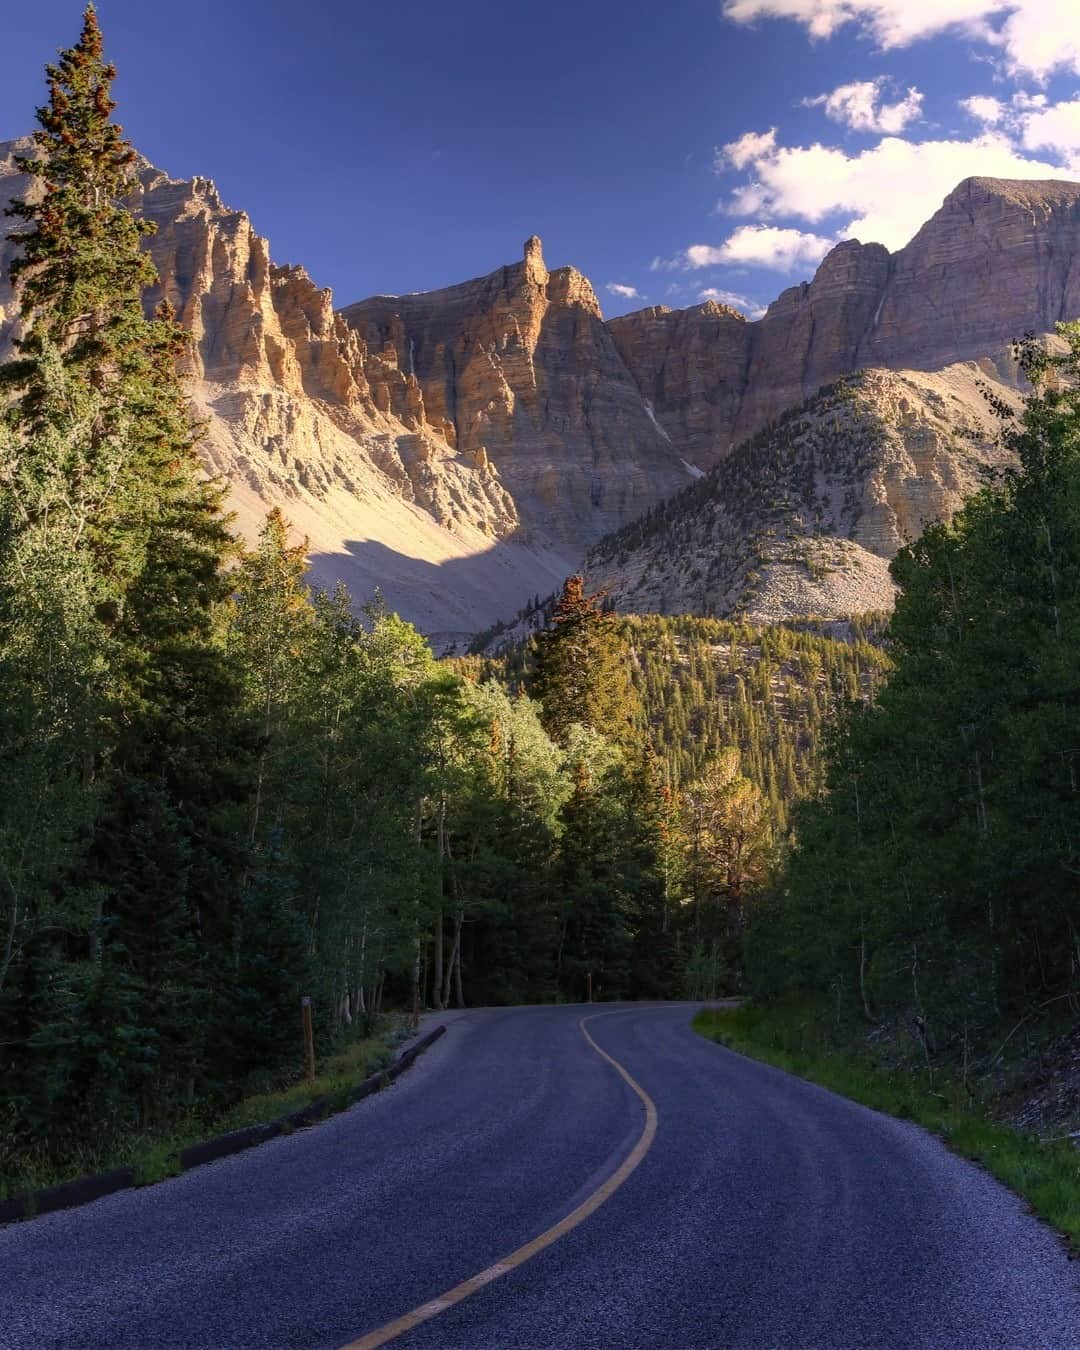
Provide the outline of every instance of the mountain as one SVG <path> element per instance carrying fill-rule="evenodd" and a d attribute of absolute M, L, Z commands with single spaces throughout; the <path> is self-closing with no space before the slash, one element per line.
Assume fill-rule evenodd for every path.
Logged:
<path fill-rule="evenodd" d="M 547 274 L 537 239 L 529 242 L 524 262 L 433 297 L 431 331 L 444 333 L 460 372 L 459 385 L 447 390 L 418 382 L 412 361 L 379 334 L 375 317 L 349 323 L 301 267 L 275 265 L 246 213 L 227 208 L 210 179 L 176 180 L 144 163 L 130 205 L 158 226 L 148 243 L 161 279 L 147 306 L 167 294 L 194 340 L 189 374 L 194 403 L 208 425 L 203 449 L 209 468 L 227 477 L 240 528 L 251 537 L 271 505 L 279 504 L 310 543 L 316 579 L 327 584 L 343 579 L 360 601 L 379 586 L 390 604 L 429 632 L 469 632 L 557 583 L 577 564 L 586 545 L 688 481 L 687 471 L 648 417 L 604 327 L 590 285 L 571 268 Z M 13 160 L 33 147 L 25 140 L 0 145 L 0 207 L 29 189 Z M 7 273 L 12 246 L 0 243 L 0 359 L 19 330 Z M 521 510 L 484 441 L 496 446 L 523 501 Z M 433 352 L 417 340 L 418 360 L 427 371 Z M 501 372 L 486 385 L 481 368 Z M 465 334 L 455 345 L 454 326 L 459 320 Z"/>
<path fill-rule="evenodd" d="M 983 395 L 987 390 L 1015 408 L 1021 399 L 1017 389 L 992 376 L 990 362 L 954 364 L 937 373 L 867 369 L 830 384 L 742 445 L 693 486 L 601 542 L 590 554 L 586 566 L 590 587 L 606 589 L 620 611 L 663 614 L 739 615 L 761 624 L 808 616 L 832 620 L 863 611 L 891 609 L 895 592 L 887 571 L 890 558 L 932 520 L 947 519 L 1010 457 L 1000 444 L 1000 428 Z"/>
<path fill-rule="evenodd" d="M 485 277 L 439 291 L 395 297 L 378 296 L 347 307 L 340 313 L 371 351 L 383 352 L 394 369 L 407 369 L 415 378 L 429 414 L 460 454 L 485 455 L 499 466 L 501 478 L 516 504 L 526 536 L 551 536 L 571 554 L 686 484 L 690 475 L 650 413 L 605 324 L 590 282 L 572 266 L 548 272 L 538 237 L 526 241 L 523 260 Z"/>
<path fill-rule="evenodd" d="M 1080 183 L 1022 182 L 973 177 L 961 183 L 906 247 L 891 255 L 882 245 L 845 241 L 828 253 L 812 281 L 785 290 L 756 323 L 713 301 L 681 312 L 656 306 L 609 321 L 609 331 L 642 393 L 674 445 L 691 462 L 706 469 L 792 406 L 848 372 L 872 367 L 934 371 L 958 362 L 989 357 L 1028 330 L 1051 332 L 1057 320 L 1080 315 Z"/>
<path fill-rule="evenodd" d="M 541 543 L 531 548 L 514 541 L 519 515 L 495 468 L 481 456 L 458 453 L 428 419 L 417 383 L 384 353 L 372 353 L 334 310 L 330 291 L 317 287 L 301 267 L 277 266 L 245 213 L 227 208 L 210 179 L 175 180 L 144 164 L 130 204 L 159 227 L 148 243 L 162 282 L 146 303 L 167 294 L 194 340 L 189 381 L 197 411 L 208 420 L 204 451 L 209 468 L 227 477 L 240 529 L 251 537 L 271 505 L 278 503 L 310 542 L 315 578 L 326 585 L 342 579 L 360 601 L 381 585 L 389 603 L 428 630 L 475 628 L 478 615 L 511 607 L 542 580 L 550 585 L 566 572 L 567 560 Z M 0 206 L 28 188 L 12 159 L 32 144 L 25 140 L 0 146 Z M 6 277 L 11 245 L 0 243 L 0 323 L 0 358 L 17 327 Z"/>
<path fill-rule="evenodd" d="M 190 375 L 194 404 L 207 421 L 207 466 L 227 477 L 240 529 L 252 536 L 270 505 L 281 505 L 308 541 L 317 581 L 344 580 L 359 601 L 380 586 L 389 604 L 432 635 L 462 635 L 490 624 L 552 589 L 596 547 L 590 566 L 627 605 L 739 607 L 763 508 L 756 464 L 739 449 L 730 470 L 681 497 L 680 491 L 817 390 L 854 370 L 878 371 L 875 396 L 853 383 L 862 426 L 879 428 L 863 454 L 848 431 L 848 468 L 864 497 L 857 513 L 822 516 L 821 536 L 861 548 L 858 576 L 846 589 L 831 581 L 819 600 L 827 611 L 846 599 L 859 609 L 888 601 L 887 551 L 930 512 L 951 511 L 976 480 L 970 458 L 950 459 L 948 420 L 955 410 L 933 379 L 954 390 L 961 420 L 976 416 L 975 375 L 954 372 L 959 363 L 979 361 L 985 377 L 1010 383 L 1009 363 L 994 358 L 1012 338 L 1080 311 L 1080 184 L 971 179 L 960 185 L 907 247 L 892 255 L 878 245 L 846 241 L 827 255 L 812 282 L 786 290 L 756 323 L 713 302 L 677 312 L 658 306 L 605 322 L 590 282 L 571 266 L 548 271 L 538 238 L 527 240 L 522 259 L 478 279 L 425 294 L 373 297 L 339 309 L 301 267 L 276 265 L 246 213 L 227 207 L 210 179 L 177 180 L 144 162 L 130 204 L 159 227 L 148 243 L 162 280 L 147 304 L 166 293 L 194 338 Z M 679 538 L 693 539 L 694 559 L 630 560 L 625 527 L 669 497 L 696 512 L 706 490 L 719 495 L 719 516 L 688 520 Z M 11 245 L 0 244 L 0 360 L 19 328 L 6 275 Z M 13 159 L 32 144 L 0 142 L 0 206 L 28 188 Z M 789 587 L 754 582 L 762 613 L 785 612 Z M 801 513 L 776 535 L 804 539 L 809 505 L 793 483 L 786 491 Z M 874 535 L 872 500 L 884 491 L 896 521 Z M 804 586 L 789 600 L 797 612 L 816 599 Z M 894 459 L 867 467 L 883 437 Z M 924 433 L 939 447 L 928 459 L 915 452 Z M 889 370 L 912 388 L 902 397 L 887 380 Z M 696 566 L 714 580 L 685 580 Z M 779 500 L 775 465 L 768 490 Z"/>

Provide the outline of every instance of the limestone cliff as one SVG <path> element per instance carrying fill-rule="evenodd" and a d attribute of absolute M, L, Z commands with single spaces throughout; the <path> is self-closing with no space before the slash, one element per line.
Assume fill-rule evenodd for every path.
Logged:
<path fill-rule="evenodd" d="M 537 237 L 526 242 L 523 260 L 478 279 L 439 291 L 401 296 L 378 296 L 347 307 L 341 313 L 369 350 L 383 355 L 392 369 L 407 369 L 418 382 L 428 416 L 461 452 L 487 455 L 512 496 L 527 535 L 545 534 L 575 553 L 685 484 L 690 476 L 668 435 L 655 423 L 604 322 L 592 285 L 572 267 L 548 272 Z"/>
<path fill-rule="evenodd" d="M 146 304 L 166 293 L 194 338 L 190 373 L 193 402 L 209 423 L 204 449 L 209 468 L 226 475 L 241 529 L 253 534 L 270 504 L 280 504 L 309 540 L 318 580 L 345 580 L 360 601 L 378 584 L 391 604 L 429 631 L 460 633 L 484 627 L 557 584 L 607 532 L 623 530 L 594 553 L 591 568 L 630 607 L 722 612 L 749 608 L 761 616 L 878 606 L 889 599 L 886 559 L 928 519 L 953 512 L 994 450 L 983 430 L 958 440 L 954 429 L 980 421 L 972 361 L 1005 386 L 1016 378 L 1004 350 L 1010 338 L 1080 314 L 1080 184 L 972 179 L 961 184 L 907 247 L 892 255 L 879 245 L 847 241 L 829 253 L 812 281 L 785 291 L 757 323 L 712 302 L 681 311 L 655 307 L 605 323 L 590 282 L 572 267 L 548 271 L 538 238 L 528 240 L 521 260 L 469 282 L 424 294 L 373 297 L 339 310 L 301 267 L 276 265 L 246 214 L 226 206 L 210 179 L 177 180 L 144 163 L 130 204 L 158 226 L 148 243 L 161 279 Z M 26 140 L 0 145 L 0 209 L 28 188 L 13 159 L 32 147 Z M 0 360 L 19 325 L 7 276 L 12 247 L 0 241 Z M 817 400 L 774 435 L 739 445 L 843 375 L 861 369 L 847 394 Z M 699 486 L 653 514 L 640 536 L 631 522 L 716 465 Z"/>
<path fill-rule="evenodd" d="M 757 322 L 744 322 L 732 312 L 704 305 L 680 312 L 649 309 L 609 321 L 609 332 L 661 425 L 693 462 L 708 468 L 784 411 L 846 372 L 871 367 L 935 371 L 951 363 L 987 357 L 1027 331 L 1050 332 L 1058 319 L 1080 316 L 1080 183 L 1047 181 L 1025 182 L 975 178 L 963 181 L 907 246 L 891 256 L 880 244 L 846 241 L 828 253 L 812 281 L 786 290 Z"/>
<path fill-rule="evenodd" d="M 272 265 L 267 241 L 259 236 L 245 213 L 225 207 L 211 179 L 174 180 L 147 165 L 130 202 L 136 211 L 158 226 L 148 245 L 158 270 L 160 284 L 147 295 L 148 308 L 165 294 L 194 338 L 191 383 L 198 402 L 212 417 L 206 446 L 217 469 L 254 489 L 321 498 L 335 486 L 362 497 L 368 478 L 422 509 L 449 531 L 465 524 L 495 538 L 511 533 L 519 523 L 513 502 L 489 465 L 459 457 L 427 419 L 417 382 L 381 357 L 373 361 L 381 391 L 392 386 L 395 397 L 381 406 L 371 391 L 367 371 L 369 352 L 334 310 L 330 290 L 318 288 L 301 267 Z"/>
<path fill-rule="evenodd" d="M 608 322 L 608 329 L 626 366 L 631 371 L 650 412 L 689 465 L 702 469 L 717 462 L 719 445 L 727 448 L 746 392 L 750 357 L 749 324 L 741 312 L 710 301 L 681 311 L 657 305 Z"/>
<path fill-rule="evenodd" d="M 543 539 L 531 549 L 516 539 L 520 516 L 496 469 L 483 455 L 459 451 L 427 416 L 419 384 L 384 351 L 373 353 L 333 309 L 331 292 L 316 286 L 301 267 L 276 266 L 246 213 L 227 208 L 210 179 L 176 180 L 144 164 L 129 204 L 158 226 L 148 242 L 161 282 L 146 298 L 149 308 L 165 293 L 194 339 L 189 372 L 193 403 L 208 422 L 203 451 L 209 468 L 229 479 L 231 504 L 244 534 L 254 535 L 270 505 L 279 504 L 309 541 L 316 577 L 327 585 L 343 578 L 361 602 L 379 585 L 390 603 L 429 630 L 469 631 L 565 574 L 572 561 L 551 550 Z M 0 207 L 29 188 L 13 159 L 32 150 L 31 140 L 0 145 Z M 17 330 L 14 301 L 7 281 L 12 245 L 0 241 L 0 359 Z"/>

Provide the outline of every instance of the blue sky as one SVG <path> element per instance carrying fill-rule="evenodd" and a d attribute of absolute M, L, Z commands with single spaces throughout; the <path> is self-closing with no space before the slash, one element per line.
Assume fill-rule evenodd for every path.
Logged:
<path fill-rule="evenodd" d="M 279 262 L 299 262 L 343 304 L 373 293 L 429 289 L 483 273 L 516 258 L 527 235 L 541 234 L 549 267 L 572 263 L 590 276 L 609 316 L 653 303 L 691 304 L 708 294 L 734 299 L 751 313 L 812 271 L 831 243 L 850 235 L 899 248 L 954 184 L 968 174 L 1080 178 L 1080 0 L 668 0 L 661 4 L 588 0 L 435 2 L 191 0 L 182 5 L 99 0 L 108 51 L 118 66 L 118 116 L 141 151 L 174 176 L 212 176 L 229 204 L 248 211 Z M 79 33 L 80 0 L 38 0 L 5 12 L 5 79 L 0 88 L 0 138 L 24 133 L 43 94 L 43 64 Z"/>

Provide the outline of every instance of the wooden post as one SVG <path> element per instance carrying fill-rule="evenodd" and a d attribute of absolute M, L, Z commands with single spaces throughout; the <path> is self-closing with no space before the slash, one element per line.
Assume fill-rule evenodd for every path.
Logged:
<path fill-rule="evenodd" d="M 310 996 L 303 996 L 301 1002 L 304 1045 L 305 1073 L 308 1081 L 315 1081 L 315 1060 L 313 1034 L 313 1028 Z"/>
<path fill-rule="evenodd" d="M 587 1002 L 591 1004 L 592 1000 L 592 976 L 591 971 L 588 971 L 586 976 L 587 984 Z"/>

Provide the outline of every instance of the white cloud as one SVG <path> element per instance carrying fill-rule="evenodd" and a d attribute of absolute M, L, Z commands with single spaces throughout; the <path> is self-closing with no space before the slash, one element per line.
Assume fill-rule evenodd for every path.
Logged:
<path fill-rule="evenodd" d="M 609 293 L 625 299 L 645 299 L 635 286 L 618 283 L 608 283 L 605 288 Z"/>
<path fill-rule="evenodd" d="M 1057 69 L 1068 70 L 1080 74 L 1080 27 L 1078 23 L 1076 0 L 1012 0 L 1009 6 L 1011 13 L 992 40 L 1004 51 L 1009 72 L 1014 75 L 1029 74 L 1041 82 Z"/>
<path fill-rule="evenodd" d="M 924 95 L 914 87 L 909 88 L 904 99 L 888 104 L 882 102 L 884 78 L 841 85 L 829 93 L 803 100 L 803 106 L 810 107 L 822 106 L 827 116 L 857 131 L 897 134 L 920 116 Z"/>
<path fill-rule="evenodd" d="M 748 298 L 728 290 L 715 287 L 706 287 L 698 292 L 698 299 L 702 302 L 711 300 L 742 312 L 755 319 L 761 317 L 765 312 L 765 307 Z"/>
<path fill-rule="evenodd" d="M 744 225 L 735 230 L 720 248 L 721 262 L 761 267 L 784 272 L 814 267 L 836 243 L 836 239 L 789 228 L 761 225 Z"/>
<path fill-rule="evenodd" d="M 1020 132 L 1023 145 L 1030 150 L 1048 149 L 1068 160 L 1072 171 L 1080 174 L 1080 95 L 1069 102 L 1063 102 L 1023 114 L 1020 119 Z"/>
<path fill-rule="evenodd" d="M 762 267 L 785 272 L 816 265 L 838 240 L 790 228 L 762 225 L 742 225 L 720 245 L 694 244 L 669 260 L 654 260 L 660 267 L 685 271 L 725 265 Z"/>
<path fill-rule="evenodd" d="M 838 237 L 854 237 L 866 242 L 880 242 L 892 250 L 903 246 L 961 180 L 971 176 L 1014 178 L 1061 178 L 1062 168 L 1027 156 L 1005 135 L 988 129 L 972 140 L 936 140 L 913 142 L 890 136 L 856 155 L 819 144 L 791 147 L 776 146 L 751 162 L 755 181 L 736 189 L 724 206 L 732 214 L 772 219 L 790 217 L 814 224 L 841 213 L 851 216 Z M 729 146 L 718 155 L 718 169 L 736 163 Z"/>
<path fill-rule="evenodd" d="M 751 23 L 759 19 L 782 18 L 802 23 L 813 38 L 828 38 L 847 23 L 856 23 L 884 49 L 900 47 L 953 30 L 1001 50 L 1007 70 L 1014 75 L 1026 73 L 1041 81 L 1060 68 L 1080 73 L 1080 27 L 1077 23 L 1077 0 L 725 0 L 723 14 L 736 23 Z"/>
<path fill-rule="evenodd" d="M 736 22 L 747 23 L 764 18 L 786 18 L 802 23 L 814 38 L 828 38 L 846 23 L 855 22 L 869 31 L 883 48 L 902 46 L 958 26 L 984 33 L 988 18 L 1011 4 L 1023 4 L 1032 0 L 725 0 L 723 15 Z"/>
<path fill-rule="evenodd" d="M 1050 104 L 1046 95 L 1017 91 L 1007 103 L 993 97 L 975 96 L 962 100 L 960 104 L 973 118 L 1008 135 L 1016 147 L 1031 151 L 1048 150 L 1063 161 L 1060 173 L 1080 173 L 1080 93 L 1070 101 Z"/>
<path fill-rule="evenodd" d="M 725 151 L 730 162 L 737 169 L 744 168 L 756 160 L 772 152 L 776 147 L 776 128 L 772 128 L 766 133 L 747 132 L 736 141 L 725 146 Z"/>
<path fill-rule="evenodd" d="M 975 120 L 989 126 L 997 125 L 1004 119 L 1007 113 L 1006 105 L 995 97 L 976 95 L 960 101 L 960 106 Z"/>

